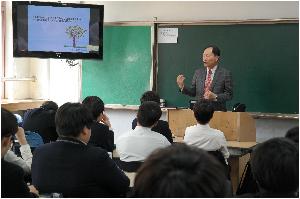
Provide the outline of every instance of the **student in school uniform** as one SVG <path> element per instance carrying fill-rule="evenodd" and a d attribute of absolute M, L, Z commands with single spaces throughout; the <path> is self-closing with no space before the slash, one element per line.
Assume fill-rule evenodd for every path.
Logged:
<path fill-rule="evenodd" d="M 12 137 L 18 130 L 17 120 L 13 114 L 5 109 L 1 108 L 1 197 L 5 198 L 9 197 L 18 198 L 29 198 L 38 197 L 39 193 L 34 186 L 28 186 L 24 180 L 24 172 L 22 168 L 15 164 L 7 161 L 3 158 L 11 146 Z"/>
<path fill-rule="evenodd" d="M 222 154 L 226 163 L 228 164 L 227 160 L 230 154 L 227 148 L 227 144 L 226 139 L 223 132 L 216 129 L 214 129 L 209 126 L 209 122 L 213 116 L 214 113 L 214 109 L 210 102 L 205 100 L 201 100 L 196 103 L 193 108 L 194 115 L 197 121 L 197 124 L 186 128 L 184 138 L 184 142 L 189 145 L 195 146 L 204 150 L 209 151 L 220 151 Z"/>
<path fill-rule="evenodd" d="M 61 193 L 63 197 L 121 197 L 126 195 L 129 185 L 129 178 L 123 173 L 109 156 L 106 150 L 99 147 L 88 145 L 91 134 L 91 126 L 93 123 L 93 118 L 91 113 L 83 104 L 77 103 L 66 103 L 57 110 L 55 121 L 59 137 L 56 142 L 48 143 L 37 148 L 34 153 L 32 165 L 32 183 L 39 189 L 40 193 L 47 194 L 54 193 Z"/>
<path fill-rule="evenodd" d="M 166 137 L 170 143 L 173 143 L 172 133 L 169 127 L 169 125 L 167 121 L 160 120 L 159 119 L 157 123 L 154 127 L 153 126 L 151 130 L 159 133 Z M 160 98 L 158 94 L 156 92 L 152 91 L 146 91 L 142 96 L 140 99 L 141 104 L 144 102 L 149 101 L 153 101 L 158 103 L 159 105 L 160 103 Z M 136 129 L 135 128 L 137 125 L 137 118 L 135 118 L 132 122 L 132 129 Z"/>
<path fill-rule="evenodd" d="M 131 196 L 139 198 L 145 198 L 143 197 L 154 198 L 213 198 L 228 197 L 228 187 L 226 183 L 226 178 L 222 169 L 222 165 L 205 151 L 196 147 L 188 146 L 183 143 L 177 143 L 168 147 L 156 150 L 148 157 L 138 171 L 136 176 L 133 190 Z"/>
<path fill-rule="evenodd" d="M 51 101 L 47 101 L 43 103 L 41 107 L 33 109 L 31 109 L 25 112 L 23 122 L 23 127 L 25 131 L 31 131 L 39 134 L 42 138 L 44 143 L 48 143 L 51 142 L 56 141 L 58 135 L 56 131 L 55 122 L 55 115 L 58 108 L 58 106 L 55 102 Z"/>
<path fill-rule="evenodd" d="M 104 112 L 104 103 L 99 97 L 95 96 L 87 96 L 82 102 L 91 112 L 94 120 L 92 125 L 91 126 L 91 137 L 88 143 L 94 146 L 100 147 L 108 151 L 109 152 L 113 152 L 114 148 L 114 134 L 110 121 L 108 117 Z"/>
<path fill-rule="evenodd" d="M 137 116 L 137 125 L 135 129 L 129 132 L 125 133 L 118 138 L 116 142 L 116 150 L 120 156 L 120 160 L 126 162 L 138 162 L 136 161 L 142 162 L 146 159 L 151 152 L 159 148 L 166 147 L 172 144 L 166 139 L 166 137 L 156 132 L 151 130 L 157 123 L 162 113 L 159 104 L 156 102 L 150 101 L 146 101 L 140 105 Z"/>
<path fill-rule="evenodd" d="M 294 142 L 286 138 L 273 138 L 269 140 L 256 146 L 251 156 L 250 162 L 252 169 L 253 176 L 256 181 L 258 186 L 259 192 L 254 194 L 244 194 L 239 197 L 251 197 L 274 198 L 283 198 L 298 197 L 299 181 L 299 152 L 297 147 Z"/>

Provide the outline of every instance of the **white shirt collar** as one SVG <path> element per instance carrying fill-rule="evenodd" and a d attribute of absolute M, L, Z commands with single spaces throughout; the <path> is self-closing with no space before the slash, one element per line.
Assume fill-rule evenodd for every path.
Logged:
<path fill-rule="evenodd" d="M 211 69 L 213 74 L 214 74 L 218 66 L 217 64 L 216 66 L 215 66 Z M 207 69 L 207 73 L 208 75 L 209 68 L 205 68 Z"/>

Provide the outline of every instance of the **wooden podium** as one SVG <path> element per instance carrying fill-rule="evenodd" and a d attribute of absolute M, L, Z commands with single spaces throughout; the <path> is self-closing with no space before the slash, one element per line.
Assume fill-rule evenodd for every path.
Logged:
<path fill-rule="evenodd" d="M 256 142 L 256 128 L 254 119 L 246 112 L 223 112 L 215 111 L 214 115 L 209 124 L 213 128 L 217 129 L 223 132 L 225 136 L 227 141 L 250 142 Z M 177 137 L 184 137 L 186 127 L 194 125 L 197 123 L 192 110 L 188 109 L 168 109 L 168 120 L 170 128 L 173 134 Z"/>
<path fill-rule="evenodd" d="M 223 132 L 226 138 L 229 151 L 244 151 L 256 145 L 256 129 L 255 120 L 246 112 L 214 112 L 213 117 L 209 123 L 210 127 L 217 129 Z M 194 125 L 197 123 L 192 110 L 188 109 L 168 109 L 168 117 L 169 126 L 172 132 L 175 137 L 175 141 L 182 141 L 185 131 L 186 127 Z M 246 164 L 250 157 L 250 153 L 246 152 L 239 155 L 232 154 L 228 160 L 229 164 L 231 167 L 231 179 L 233 187 L 233 191 L 236 192 L 236 190 Z"/>

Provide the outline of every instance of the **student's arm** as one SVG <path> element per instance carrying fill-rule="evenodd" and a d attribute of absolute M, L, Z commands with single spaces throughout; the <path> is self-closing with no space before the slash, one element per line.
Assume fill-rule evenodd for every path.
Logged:
<path fill-rule="evenodd" d="M 21 146 L 20 149 L 21 154 L 22 158 L 19 157 L 12 151 L 10 149 L 4 157 L 5 160 L 19 166 L 23 169 L 26 174 L 30 174 L 31 172 L 32 156 L 33 158 L 31 151 L 30 146 L 29 146 L 25 137 L 24 129 L 20 127 L 19 126 L 17 133 L 15 134 Z"/>
<path fill-rule="evenodd" d="M 230 154 L 228 150 L 227 145 L 226 139 L 224 135 L 222 135 L 219 137 L 219 141 L 221 145 L 221 146 L 220 150 L 224 157 L 227 164 L 228 164 L 227 159 L 229 158 Z"/>

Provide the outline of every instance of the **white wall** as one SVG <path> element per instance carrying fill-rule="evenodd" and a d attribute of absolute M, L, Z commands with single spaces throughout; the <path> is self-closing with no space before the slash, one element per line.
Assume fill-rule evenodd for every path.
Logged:
<path fill-rule="evenodd" d="M 299 14 L 299 2 L 297 1 L 241 1 L 92 1 L 85 1 L 85 3 L 99 4 L 104 5 L 104 22 L 123 21 L 152 21 L 154 16 L 159 21 L 179 21 L 202 20 L 226 20 L 259 19 L 295 18 L 298 18 Z"/>

